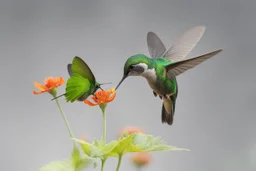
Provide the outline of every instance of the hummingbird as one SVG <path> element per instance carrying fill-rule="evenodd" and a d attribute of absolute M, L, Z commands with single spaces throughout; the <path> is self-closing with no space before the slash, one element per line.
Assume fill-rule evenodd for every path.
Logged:
<path fill-rule="evenodd" d="M 110 83 L 103 83 L 101 84 L 97 82 L 94 75 L 89 67 L 80 57 L 76 56 L 75 56 L 72 62 L 72 64 L 68 64 L 67 67 L 68 72 L 70 76 L 70 77 L 67 82 L 66 87 L 66 93 L 63 94 L 52 99 L 53 100 L 62 96 L 65 96 L 67 102 L 82 101 L 83 101 L 89 97 L 90 95 L 94 95 L 97 90 L 99 89 L 103 90 L 100 85 L 108 84 Z"/>
<path fill-rule="evenodd" d="M 161 117 L 162 123 L 167 123 L 168 125 L 172 125 L 175 111 L 176 100 L 178 95 L 178 86 L 177 82 L 176 77 L 188 70 L 196 66 L 206 60 L 216 55 L 222 51 L 221 49 L 192 58 L 187 58 L 188 55 L 199 41 L 206 30 L 204 26 L 196 26 L 189 29 L 175 40 L 171 47 L 167 50 L 159 37 L 153 32 L 148 32 L 147 37 L 147 43 L 150 56 L 147 56 L 143 54 L 139 54 L 129 57 L 126 62 L 124 66 L 123 72 L 123 76 L 116 88 L 117 89 L 125 79 L 129 76 L 140 76 L 144 77 L 147 81 L 150 87 L 153 91 L 155 97 L 159 96 L 162 101 L 162 106 Z"/>

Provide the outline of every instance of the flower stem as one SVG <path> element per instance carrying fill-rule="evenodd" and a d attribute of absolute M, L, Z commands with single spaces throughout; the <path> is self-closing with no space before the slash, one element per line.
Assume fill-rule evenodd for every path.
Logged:
<path fill-rule="evenodd" d="M 118 164 L 116 170 L 116 171 L 120 171 L 119 170 L 121 163 L 122 158 L 122 154 L 120 154 L 118 158 Z"/>
<path fill-rule="evenodd" d="M 104 123 L 103 124 L 103 140 L 104 146 L 106 143 L 106 125 L 107 123 L 106 118 L 106 114 L 105 110 L 106 108 L 106 104 L 101 104 L 100 107 L 102 111 Z"/>
<path fill-rule="evenodd" d="M 106 143 L 106 114 L 104 109 L 103 114 L 104 123 L 103 134 L 103 139 L 105 145 Z"/>
<path fill-rule="evenodd" d="M 104 171 L 104 166 L 106 159 L 102 159 L 101 162 L 102 160 L 101 165 L 101 171 Z"/>
<path fill-rule="evenodd" d="M 71 130 L 69 124 L 65 115 L 63 112 L 63 111 L 58 100 L 59 99 L 55 99 L 56 101 L 56 103 L 64 120 L 70 136 L 70 138 L 74 138 Z"/>

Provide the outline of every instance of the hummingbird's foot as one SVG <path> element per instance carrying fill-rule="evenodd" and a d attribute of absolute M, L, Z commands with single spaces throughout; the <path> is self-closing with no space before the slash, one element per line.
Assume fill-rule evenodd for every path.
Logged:
<path fill-rule="evenodd" d="M 162 96 L 160 95 L 159 96 L 159 97 L 162 101 Z"/>
<path fill-rule="evenodd" d="M 157 96 L 157 94 L 154 90 L 153 93 L 156 98 Z"/>

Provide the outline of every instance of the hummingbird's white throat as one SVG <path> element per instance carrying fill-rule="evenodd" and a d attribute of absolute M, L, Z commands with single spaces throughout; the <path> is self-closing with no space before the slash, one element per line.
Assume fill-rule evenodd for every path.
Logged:
<path fill-rule="evenodd" d="M 148 70 L 148 65 L 144 63 L 140 63 L 136 65 L 139 66 L 143 68 L 144 68 L 144 72 L 140 74 L 142 76 L 147 79 L 148 82 L 151 83 L 155 83 L 157 78 L 156 75 L 155 68 L 149 69 Z"/>

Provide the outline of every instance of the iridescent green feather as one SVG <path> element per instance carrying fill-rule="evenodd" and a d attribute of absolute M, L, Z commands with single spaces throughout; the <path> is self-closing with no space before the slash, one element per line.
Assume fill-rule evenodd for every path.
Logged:
<path fill-rule="evenodd" d="M 77 74 L 74 74 L 73 76 L 68 79 L 66 86 L 66 91 L 65 95 L 67 103 L 68 102 L 73 102 L 77 100 L 80 97 L 86 92 L 89 91 L 91 84 L 89 80 Z"/>
<path fill-rule="evenodd" d="M 95 80 L 95 78 L 93 74 L 88 66 L 80 57 L 77 56 L 73 58 L 72 65 L 69 64 L 68 66 L 68 70 L 71 77 L 68 79 L 66 87 L 66 91 L 65 95 L 67 103 L 68 102 L 73 102 L 77 100 L 81 101 L 85 100 L 88 96 L 92 94 L 97 90 L 97 86 L 98 84 Z"/>
<path fill-rule="evenodd" d="M 77 74 L 87 79 L 88 79 L 93 83 L 95 83 L 95 78 L 92 72 L 88 66 L 80 57 L 76 56 L 76 58 L 75 56 L 72 62 L 72 72 L 73 74 Z"/>

